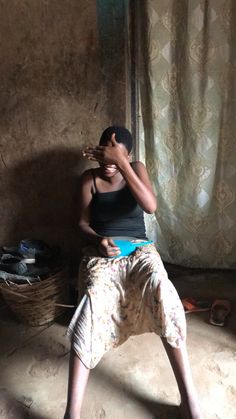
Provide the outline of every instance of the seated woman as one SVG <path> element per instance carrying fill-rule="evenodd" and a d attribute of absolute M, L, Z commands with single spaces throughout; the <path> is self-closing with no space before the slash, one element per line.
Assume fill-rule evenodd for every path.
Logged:
<path fill-rule="evenodd" d="M 107 351 L 123 343 L 132 335 L 153 332 L 161 337 L 175 375 L 181 396 L 181 412 L 184 419 L 202 419 L 190 370 L 185 344 L 186 327 L 184 310 L 175 288 L 170 281 L 154 244 L 144 243 L 147 239 L 145 229 L 143 212 L 152 213 L 156 210 L 156 199 L 145 166 L 139 161 L 130 163 L 130 155 L 132 148 L 132 138 L 129 131 L 122 127 L 109 127 L 103 132 L 98 147 L 89 147 L 83 153 L 85 157 L 99 163 L 98 168 L 85 171 L 81 177 L 79 195 L 79 233 L 84 242 L 84 256 L 80 265 L 79 274 L 86 286 L 86 292 L 71 321 L 68 331 L 72 341 L 70 363 L 67 406 L 64 419 L 79 419 L 86 386 L 90 370 L 95 367 Z M 114 241 L 118 238 L 131 240 L 137 247 L 129 256 L 122 256 L 119 248 Z"/>

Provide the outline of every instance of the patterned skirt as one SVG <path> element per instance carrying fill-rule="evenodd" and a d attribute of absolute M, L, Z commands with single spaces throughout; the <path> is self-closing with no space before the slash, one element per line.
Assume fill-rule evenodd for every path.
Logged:
<path fill-rule="evenodd" d="M 184 310 L 176 290 L 168 277 L 158 252 L 152 243 L 138 248 L 129 256 L 114 258 L 97 257 L 94 248 L 87 248 L 79 269 L 79 275 L 85 284 L 85 294 L 73 316 L 67 332 L 71 339 L 72 347 L 85 366 L 90 369 L 94 368 L 107 351 L 122 344 L 131 336 L 151 332 L 166 338 L 169 344 L 174 347 L 179 347 L 181 341 L 185 340 L 186 332 L 186 324 Z"/>

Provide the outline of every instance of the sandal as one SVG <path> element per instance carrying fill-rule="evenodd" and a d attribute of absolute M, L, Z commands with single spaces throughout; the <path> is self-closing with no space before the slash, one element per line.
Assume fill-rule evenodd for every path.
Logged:
<path fill-rule="evenodd" d="M 213 325 L 220 326 L 224 326 L 226 317 L 228 316 L 231 311 L 231 304 L 229 300 L 219 299 L 218 299 L 213 302 L 211 309 L 210 317 L 209 322 Z"/>
<path fill-rule="evenodd" d="M 209 301 L 200 300 L 196 300 L 192 298 L 186 298 L 181 300 L 182 303 L 186 314 L 189 313 L 196 312 L 209 311 L 211 307 L 211 305 Z"/>

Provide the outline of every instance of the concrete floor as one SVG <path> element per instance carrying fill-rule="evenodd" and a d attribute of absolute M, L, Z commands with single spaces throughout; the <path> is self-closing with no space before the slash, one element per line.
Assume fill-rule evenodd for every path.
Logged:
<path fill-rule="evenodd" d="M 1 312 L 0 327 L 1 338 L 0 367 L 0 419 L 62 419 L 64 410 L 67 384 L 68 359 L 69 343 L 65 335 L 68 318 L 59 323 L 34 328 L 18 323 L 3 305 Z M 179 397 L 174 377 L 159 338 L 152 334 L 148 334 L 131 338 L 119 348 L 107 354 L 96 369 L 91 373 L 83 409 L 82 419 L 149 419 L 153 418 L 166 419 L 179 419 L 178 407 Z M 188 334 L 188 348 L 193 374 L 205 419 L 236 419 L 236 346 L 235 342 L 236 324 L 236 281 L 235 272 L 217 272 L 185 271 L 172 267 L 168 267 L 170 277 L 173 281 L 181 297 L 227 298 L 232 301 L 232 312 L 224 328 L 212 326 L 208 322 L 209 312 L 191 314 L 187 314 Z"/>

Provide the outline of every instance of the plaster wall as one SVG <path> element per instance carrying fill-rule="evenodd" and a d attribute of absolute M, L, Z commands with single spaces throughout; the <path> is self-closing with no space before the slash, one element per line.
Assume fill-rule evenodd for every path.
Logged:
<path fill-rule="evenodd" d="M 75 248 L 77 244 L 76 218 L 77 206 L 76 196 L 78 176 L 89 164 L 82 159 L 81 151 L 83 147 L 97 142 L 102 130 L 110 124 L 126 124 L 126 76 L 125 63 L 124 6 L 123 2 L 105 2 L 90 0 L 1 0 L 0 8 L 0 140 L 0 245 L 16 244 L 22 238 L 39 238 L 53 244 L 58 244 L 67 249 Z"/>

